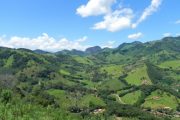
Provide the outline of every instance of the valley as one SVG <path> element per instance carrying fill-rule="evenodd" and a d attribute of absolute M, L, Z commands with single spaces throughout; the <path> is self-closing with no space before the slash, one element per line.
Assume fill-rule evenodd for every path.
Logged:
<path fill-rule="evenodd" d="M 0 47 L 0 119 L 5 120 L 78 120 L 116 120 L 120 119 L 125 120 L 178 120 L 180 117 L 180 96 L 179 92 L 180 88 L 180 37 L 166 37 L 162 39 L 150 42 L 141 43 L 136 41 L 131 43 L 124 43 L 115 48 L 101 48 L 97 46 L 89 48 L 85 51 L 71 50 L 65 50 L 54 53 L 38 50 L 34 51 L 22 48 L 20 49 L 15 49 Z"/>

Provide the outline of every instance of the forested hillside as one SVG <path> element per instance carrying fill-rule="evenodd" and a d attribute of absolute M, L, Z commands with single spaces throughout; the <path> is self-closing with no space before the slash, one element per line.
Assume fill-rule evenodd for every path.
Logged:
<path fill-rule="evenodd" d="M 167 37 L 159 40 L 143 43 L 137 41 L 130 43 L 124 43 L 113 49 L 107 48 L 103 49 L 97 46 L 89 48 L 85 51 L 72 50 L 72 51 L 65 50 L 54 53 L 47 52 L 42 50 L 14 49 L 0 47 L 0 119 L 5 120 L 79 120 L 83 119 L 88 120 L 141 120 L 176 120 L 180 119 L 180 96 L 179 92 L 180 88 L 180 37 Z"/>

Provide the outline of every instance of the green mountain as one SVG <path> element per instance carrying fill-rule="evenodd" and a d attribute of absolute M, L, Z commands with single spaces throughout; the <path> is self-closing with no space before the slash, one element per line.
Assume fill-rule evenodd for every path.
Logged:
<path fill-rule="evenodd" d="M 93 46 L 95 47 L 91 47 L 86 49 L 85 53 L 90 54 L 92 54 L 100 52 L 102 49 L 102 48 L 98 46 Z"/>
<path fill-rule="evenodd" d="M 26 49 L 13 49 L 2 47 L 0 47 L 0 119 L 5 120 L 22 120 L 26 119 L 41 120 L 79 120 L 83 119 L 88 120 L 120 120 L 156 120 L 160 119 L 178 120 L 180 112 L 180 96 L 179 92 L 180 88 L 180 37 L 167 37 L 159 40 L 143 43 L 137 41 L 130 43 L 124 43 L 114 49 L 106 48 L 103 49 L 97 46 L 89 48 L 84 51 L 72 50 L 65 50 L 54 53 L 38 50 L 33 51 Z"/>

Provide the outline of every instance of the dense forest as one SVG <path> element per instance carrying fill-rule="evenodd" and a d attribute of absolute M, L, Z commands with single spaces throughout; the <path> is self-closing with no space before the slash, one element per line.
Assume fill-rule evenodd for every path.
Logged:
<path fill-rule="evenodd" d="M 137 41 L 130 43 L 124 43 L 113 49 L 107 48 L 102 48 L 97 46 L 86 49 L 86 51 L 70 50 L 65 50 L 54 53 L 47 52 L 42 50 L 34 50 L 34 51 L 22 48 L 20 49 L 15 49 L 0 47 L 0 119 L 3 120 L 84 120 L 82 119 L 89 120 L 176 120 L 180 119 L 180 96 L 179 92 L 180 88 L 180 37 L 167 37 L 159 40 L 143 43 Z"/>

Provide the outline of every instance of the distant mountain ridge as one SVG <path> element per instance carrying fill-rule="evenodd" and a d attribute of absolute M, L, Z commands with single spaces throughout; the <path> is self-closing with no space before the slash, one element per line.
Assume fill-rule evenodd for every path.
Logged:
<path fill-rule="evenodd" d="M 143 43 L 140 41 L 136 41 L 129 43 L 124 43 L 120 44 L 117 48 L 109 48 L 107 49 L 114 50 L 118 50 L 116 49 L 123 50 L 128 49 L 132 47 L 136 47 L 140 46 L 138 47 L 146 46 L 150 45 L 155 47 L 156 46 L 164 41 L 165 44 L 168 44 L 168 42 L 173 42 L 173 40 L 176 41 L 178 39 L 180 39 L 180 37 L 166 37 L 160 40 L 149 41 L 144 43 Z M 94 47 L 90 47 L 88 48 L 84 51 L 74 49 L 70 50 L 64 50 L 56 52 L 54 53 L 59 54 L 77 55 L 84 56 L 84 55 L 95 54 L 99 52 L 101 52 L 105 49 L 107 48 L 102 48 L 99 46 L 92 46 Z M 42 50 L 36 49 L 38 50 L 34 50 L 35 53 L 39 53 L 42 54 L 49 53 L 49 52 Z M 180 48 L 176 49 L 179 51 Z M 176 45 L 179 47 L 179 44 Z M 158 46 L 161 47 L 163 46 Z"/>
<path fill-rule="evenodd" d="M 101 51 L 103 49 L 99 46 L 95 46 L 93 47 L 87 48 L 85 51 L 86 53 L 91 54 L 97 53 Z"/>
<path fill-rule="evenodd" d="M 38 54 L 46 54 L 50 52 L 48 52 L 43 50 L 37 49 L 32 51 Z"/>
<path fill-rule="evenodd" d="M 180 37 L 167 37 L 160 40 L 143 43 L 137 41 L 130 43 L 124 43 L 115 48 L 102 48 L 98 46 L 88 48 L 84 51 L 74 50 L 64 50 L 54 53 L 47 52 L 42 50 L 31 50 L 22 48 L 14 49 L 4 47 L 0 47 L 0 102 L 0 109 L 2 113 L 6 115 L 4 118 L 13 116 L 15 112 L 25 114 L 17 117 L 26 119 L 26 114 L 30 114 L 32 119 L 36 119 L 32 115 L 36 113 L 40 120 L 43 114 L 49 119 L 55 119 L 63 114 L 68 117 L 68 120 L 77 117 L 75 120 L 88 120 L 92 118 L 92 120 L 101 119 L 115 120 L 118 116 L 126 119 L 159 120 L 163 120 L 167 117 L 172 118 L 178 118 L 180 110 L 180 93 L 179 95 L 180 87 Z M 99 114 L 97 111 L 103 112 Z M 55 114 L 55 117 L 50 116 Z M 67 120 L 65 119 L 60 117 L 60 119 Z"/>
<path fill-rule="evenodd" d="M 150 41 L 143 43 L 139 41 L 135 41 L 131 43 L 124 43 L 120 44 L 117 48 L 102 48 L 99 46 L 90 47 L 88 48 L 84 51 L 74 49 L 72 50 L 64 50 L 53 53 L 38 49 L 34 50 L 30 50 L 25 48 L 18 48 L 17 50 L 31 52 L 33 52 L 37 54 L 54 54 L 59 55 L 57 54 L 68 55 L 86 56 L 89 55 L 101 55 L 101 53 L 106 54 L 106 56 L 110 55 L 111 53 L 114 54 L 118 53 L 124 55 L 131 55 L 135 56 L 140 55 L 149 55 L 153 53 L 157 53 L 163 50 L 165 50 L 169 52 L 173 52 L 177 53 L 180 52 L 180 37 L 166 37 L 160 40 Z M 3 49 L 10 49 L 12 48 L 2 47 L 0 48 Z M 13 49 L 15 50 L 17 49 Z"/>

